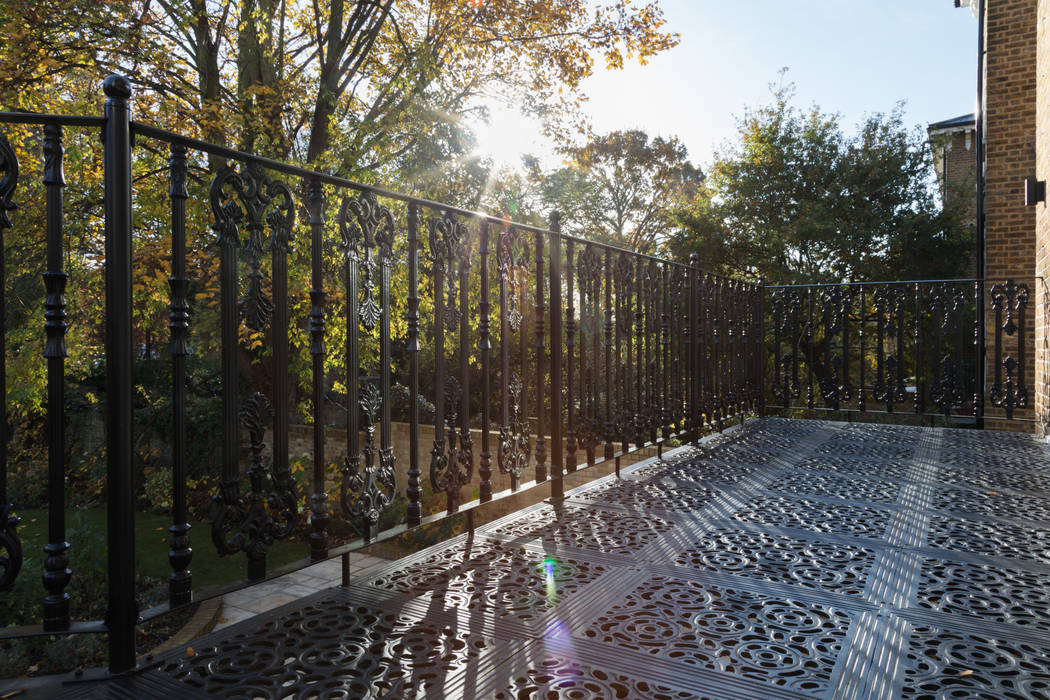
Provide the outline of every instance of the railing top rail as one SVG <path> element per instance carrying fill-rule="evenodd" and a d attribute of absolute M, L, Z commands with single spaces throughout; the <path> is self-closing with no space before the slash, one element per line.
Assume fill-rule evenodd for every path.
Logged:
<path fill-rule="evenodd" d="M 459 215 L 541 234 L 550 234 L 548 229 L 399 192 L 378 186 L 359 183 L 336 175 L 306 168 L 186 136 L 141 122 L 131 121 L 131 129 L 134 134 L 164 142 L 178 144 L 194 150 L 242 162 L 254 162 L 271 170 L 302 178 L 313 179 L 336 186 L 371 192 L 375 195 L 432 209 L 454 212 Z M 24 112 L 0 112 L 0 123 L 19 124 L 39 124 L 56 123 L 66 126 L 104 126 L 105 118 L 100 116 L 78 115 L 64 115 Z M 687 271 L 694 268 L 686 264 L 665 258 L 567 234 L 561 234 L 561 239 L 582 245 L 592 245 L 616 254 L 627 254 Z M 750 285 L 759 286 L 744 280 L 736 280 Z M 817 285 L 784 285 L 789 286 L 821 286 Z M 714 276 L 735 279 L 719 275 Z"/>
<path fill-rule="evenodd" d="M 984 282 L 997 282 L 1009 279 L 1030 280 L 1042 280 L 1042 276 L 1035 275 L 1019 276 L 1003 276 L 998 277 L 974 278 L 939 279 L 895 280 L 853 282 L 838 282 L 777 285 L 765 285 L 765 289 L 804 288 L 827 287 L 860 286 L 896 285 L 954 283 L 958 284 Z"/>
<path fill-rule="evenodd" d="M 82 115 L 67 115 L 26 112 L 0 112 L 0 123 L 17 124 L 59 124 L 65 126 L 93 126 L 102 127 L 105 123 L 105 118 L 100 116 Z"/>
<path fill-rule="evenodd" d="M 453 212 L 459 215 L 541 233 L 550 233 L 546 228 L 508 220 L 504 218 L 402 193 L 377 186 L 363 184 L 338 176 L 298 166 L 189 137 L 132 120 L 131 127 L 135 134 L 165 142 L 178 144 L 210 154 L 243 162 L 254 162 L 271 170 L 299 177 L 318 180 L 324 183 L 336 186 L 371 192 L 378 196 L 408 203 L 412 203 L 431 209 Z"/>

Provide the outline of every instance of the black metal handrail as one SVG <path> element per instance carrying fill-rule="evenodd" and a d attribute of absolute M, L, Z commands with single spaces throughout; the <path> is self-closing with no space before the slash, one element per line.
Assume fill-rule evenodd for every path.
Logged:
<path fill-rule="evenodd" d="M 563 476 L 649 446 L 691 440 L 761 406 L 762 288 L 685 265 L 563 234 L 556 212 L 546 229 L 399 193 L 207 143 L 129 120 L 130 85 L 113 75 L 105 82 L 105 117 L 0 114 L 0 123 L 43 125 L 47 261 L 45 315 L 48 373 L 49 523 L 42 625 L 8 630 L 2 636 L 108 631 L 113 673 L 136 667 L 136 625 L 188 604 L 281 574 L 550 483 L 551 497 L 563 497 Z M 63 126 L 99 126 L 104 134 L 106 427 L 109 611 L 105 622 L 71 622 L 69 549 L 64 518 L 66 328 L 63 199 Z M 133 167 L 157 155 L 135 146 L 134 140 L 166 143 L 170 240 L 171 482 L 170 575 L 168 602 L 140 612 L 135 593 L 133 383 L 136 332 L 132 314 L 133 249 L 141 234 L 132 229 L 133 189 L 149 187 L 148 173 L 132 181 Z M 204 352 L 209 339 L 191 323 L 193 273 L 201 274 L 186 238 L 191 208 L 201 209 L 187 175 L 198 152 L 240 163 L 210 173 L 207 201 L 218 259 L 217 289 L 222 441 L 211 541 L 221 554 L 246 556 L 246 580 L 204 593 L 194 589 L 188 505 L 187 361 L 191 351 Z M 292 363 L 308 353 L 314 435 L 306 523 L 289 463 Z M 328 496 L 326 405 L 335 380 L 346 387 L 346 458 L 337 479 L 338 497 Z M 20 574 L 20 540 L 7 495 L 7 440 L 0 440 L 0 501 L 8 527 L 0 533 L 2 586 L 9 588 Z M 397 483 L 392 432 L 392 385 L 395 371 L 409 386 L 408 483 Z M 16 150 L 0 136 L 0 214 L 12 210 L 19 177 Z M 272 571 L 266 556 L 271 543 L 308 533 L 303 560 Z M 333 517 L 357 523 L 366 536 L 339 545 L 331 537 Z M 419 400 L 434 400 L 433 437 L 425 445 Z M 424 513 L 425 483 L 445 498 L 444 512 Z M 405 499 L 403 522 L 380 530 L 381 519 L 401 498 Z M 268 363 L 265 379 L 245 374 L 245 360 Z M 297 312 L 292 296 L 306 287 L 309 311 Z M 477 469 L 471 429 L 481 428 Z M 335 377 L 325 363 L 336 355 L 343 366 Z M 26 222 L 0 216 L 0 231 Z M 394 336 L 395 313 L 407 322 L 402 335 Z M 0 397 L 5 397 L 6 362 L 0 364 Z M 510 481 L 505 491 L 493 487 L 496 473 Z M 302 328 L 307 340 L 293 347 L 293 331 Z M 275 173 L 298 179 L 300 188 L 274 177 Z M 256 337 L 269 354 L 241 341 Z M 465 491 L 477 487 L 477 498 L 461 502 Z"/>

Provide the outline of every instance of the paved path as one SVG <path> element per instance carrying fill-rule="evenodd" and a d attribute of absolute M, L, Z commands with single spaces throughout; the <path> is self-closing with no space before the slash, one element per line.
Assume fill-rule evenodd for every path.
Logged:
<path fill-rule="evenodd" d="M 1050 698 L 1050 452 L 1029 436 L 987 432 L 764 419 L 698 449 L 686 448 L 570 493 L 562 505 L 539 504 L 420 554 L 363 571 L 350 587 L 323 590 L 192 642 L 193 654 L 179 648 L 165 654 L 156 670 L 94 690 L 94 697 L 311 697 L 626 698 Z"/>
<path fill-rule="evenodd" d="M 326 561 L 264 583 L 224 596 L 221 617 L 215 627 L 216 631 L 320 591 L 340 585 L 342 578 L 342 565 L 339 559 Z M 389 563 L 387 560 L 356 553 L 350 553 L 350 574 L 352 578 L 362 577 L 372 570 Z"/>

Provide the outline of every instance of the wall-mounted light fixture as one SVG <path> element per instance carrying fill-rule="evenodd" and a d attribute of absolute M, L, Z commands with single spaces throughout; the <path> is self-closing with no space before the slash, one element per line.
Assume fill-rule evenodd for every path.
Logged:
<path fill-rule="evenodd" d="M 1025 184 L 1025 206 L 1033 206 L 1040 202 L 1045 202 L 1046 198 L 1046 181 L 1038 180 L 1034 178 L 1026 178 L 1024 182 Z"/>

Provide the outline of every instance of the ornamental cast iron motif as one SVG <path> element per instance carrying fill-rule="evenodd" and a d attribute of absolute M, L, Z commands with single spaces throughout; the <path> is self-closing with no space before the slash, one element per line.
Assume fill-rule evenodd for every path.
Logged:
<path fill-rule="evenodd" d="M 559 555 L 557 565 L 550 574 L 519 546 L 483 540 L 464 550 L 463 546 L 449 548 L 425 559 L 371 580 L 371 586 L 438 600 L 448 609 L 476 612 L 485 611 L 495 619 L 510 618 L 522 622 L 537 621 L 559 602 L 568 598 L 606 571 L 607 566 Z M 478 585 L 483 581 L 491 581 L 496 585 Z M 556 590 L 556 598 L 551 595 L 552 588 Z"/>
<path fill-rule="evenodd" d="M 849 381 L 849 328 L 850 314 L 853 302 L 852 290 L 848 287 L 833 286 L 823 290 L 820 294 L 825 331 L 824 344 L 824 366 L 820 386 L 821 398 L 837 411 L 843 403 L 852 399 L 852 388 Z M 837 343 L 840 348 L 833 348 Z"/>
<path fill-rule="evenodd" d="M 361 519 L 367 541 L 377 532 L 381 515 L 392 503 L 397 490 L 389 410 L 390 380 L 390 272 L 395 222 L 389 208 L 380 205 L 373 191 L 363 191 L 357 196 L 344 199 L 338 219 L 345 258 L 345 272 L 347 307 L 346 365 L 348 378 L 347 453 L 343 467 L 340 499 L 343 512 L 349 517 Z M 375 376 L 361 377 L 360 345 L 379 327 L 379 351 Z M 381 446 L 376 436 L 377 425 L 381 430 Z M 364 446 L 359 445 L 362 429 L 365 435 Z"/>
<path fill-rule="evenodd" d="M 596 457 L 596 452 L 603 435 L 604 423 L 599 409 L 601 397 L 601 372 L 599 348 L 602 318 L 601 298 L 603 273 L 603 260 L 596 245 L 588 244 L 578 257 L 576 269 L 580 293 L 581 309 L 579 331 L 580 385 L 581 391 L 579 401 L 580 411 L 577 420 L 576 434 L 580 445 L 586 452 L 588 464 L 594 464 Z"/>
<path fill-rule="evenodd" d="M 511 490 L 517 490 L 521 477 L 528 465 L 531 455 L 531 441 L 524 387 L 528 357 L 528 339 L 522 323 L 526 307 L 529 255 L 528 239 L 517 228 L 509 227 L 500 234 L 498 241 L 497 263 L 500 282 L 500 310 L 501 414 L 497 450 L 497 461 L 500 472 L 511 476 Z M 514 332 L 518 333 L 518 351 L 514 352 Z M 512 369 L 512 357 L 517 357 L 517 371 Z"/>
<path fill-rule="evenodd" d="M 961 285 L 949 283 L 942 283 L 934 286 L 929 297 L 935 332 L 934 344 L 937 367 L 931 394 L 933 402 L 945 416 L 950 415 L 951 411 L 961 407 L 966 397 L 961 374 L 963 369 L 961 360 L 966 327 L 963 316 L 968 300 L 965 288 Z"/>
<path fill-rule="evenodd" d="M 634 413 L 631 407 L 633 402 L 632 379 L 636 371 L 633 359 L 633 344 L 631 340 L 633 298 L 635 272 L 632 256 L 624 252 L 619 254 L 615 264 L 614 275 L 616 291 L 615 332 L 615 354 L 617 358 L 617 409 L 615 421 L 615 434 L 618 441 L 624 445 L 627 444 L 634 417 Z"/>
<path fill-rule="evenodd" d="M 923 563 L 916 601 L 920 607 L 944 613 L 971 616 L 994 622 L 1018 625 L 1050 632 L 1050 574 L 1020 569 L 926 558 Z"/>
<path fill-rule="evenodd" d="M 801 386 L 799 380 L 800 321 L 802 305 L 802 292 L 797 289 L 782 289 L 774 292 L 772 296 L 773 321 L 774 325 L 774 371 L 773 394 L 784 407 L 792 404 L 792 400 L 801 396 Z M 786 353 L 783 348 L 784 344 L 790 349 Z"/>
<path fill-rule="evenodd" d="M 239 172 L 231 168 L 222 169 L 211 182 L 211 205 L 216 221 L 214 225 L 220 246 L 244 247 L 250 267 L 247 293 L 239 302 L 239 309 L 246 326 L 255 331 L 263 330 L 274 312 L 274 303 L 264 291 L 264 274 L 261 267 L 263 253 L 268 250 L 288 254 L 295 216 L 293 194 L 286 183 L 270 179 L 259 164 L 251 162 Z M 242 242 L 238 229 L 246 217 L 247 238 Z M 264 240 L 264 223 L 270 230 L 270 241 Z"/>
<path fill-rule="evenodd" d="M 448 514 L 454 513 L 458 508 L 461 489 L 472 481 L 473 474 L 472 442 L 469 430 L 469 372 L 468 320 L 465 312 L 469 292 L 467 281 L 471 245 L 466 225 L 459 221 L 454 211 L 446 211 L 441 218 L 431 218 L 429 240 L 435 295 L 435 363 L 434 386 L 439 388 L 435 400 L 435 437 L 431 452 L 430 477 L 433 489 L 446 492 Z M 445 323 L 451 324 L 457 319 L 459 323 L 459 379 L 445 376 Z M 446 289 L 446 278 L 456 280 L 455 288 L 459 295 L 459 305 L 465 311 L 454 318 L 446 314 L 445 295 L 436 290 Z M 455 303 L 454 295 L 450 291 L 449 298 Z"/>
<path fill-rule="evenodd" d="M 784 583 L 804 588 L 862 597 L 876 556 L 875 550 L 867 547 L 806 540 L 784 535 L 721 528 L 705 533 L 700 541 L 683 551 L 675 560 L 675 564 L 701 571 L 726 572 L 747 578 Z"/>
<path fill-rule="evenodd" d="M 946 678 L 951 680 L 951 697 L 1018 698 L 1034 698 L 1045 694 L 1050 682 L 1049 650 L 1043 645 L 997 639 L 992 635 L 958 632 L 926 625 L 920 625 L 912 629 L 904 669 L 904 682 L 900 697 L 906 699 L 946 695 Z M 971 670 L 970 674 L 963 675 L 958 669 Z"/>
<path fill-rule="evenodd" d="M 222 368 L 222 472 L 211 537 L 221 555 L 247 552 L 249 580 L 265 577 L 266 551 L 273 541 L 291 536 L 298 519 L 298 492 L 289 466 L 289 337 L 288 259 L 295 220 L 295 203 L 288 184 L 270 179 L 262 167 L 253 160 L 237 171 L 230 166 L 219 171 L 210 184 L 210 199 L 220 253 L 220 309 Z M 238 406 L 240 321 L 251 331 L 260 332 L 269 328 L 273 373 L 271 401 L 256 391 Z M 248 431 L 251 445 L 250 488 L 242 497 L 239 444 L 241 427 Z M 272 420 L 272 464 L 269 470 L 271 490 L 264 503 L 267 471 L 262 465 L 263 431 Z M 239 300 L 238 248 L 245 249 L 250 267 L 247 294 Z M 262 253 L 271 252 L 271 299 L 263 290 Z M 240 231 L 242 223 L 248 234 L 243 241 Z"/>
<path fill-rule="evenodd" d="M 907 400 L 907 394 L 904 383 L 905 289 L 899 285 L 880 286 L 874 293 L 873 300 L 875 313 L 877 353 L 876 358 L 876 377 L 874 387 L 874 398 L 885 403 L 888 412 L 893 412 L 895 406 Z"/>
<path fill-rule="evenodd" d="M 215 500 L 217 507 L 212 533 L 214 543 L 221 554 L 246 553 L 248 558 L 248 577 L 253 580 L 265 576 L 265 560 L 267 549 L 277 539 L 283 539 L 292 533 L 296 519 L 296 494 L 294 482 L 289 475 L 280 474 L 264 466 L 263 453 L 266 447 L 262 437 L 273 418 L 273 411 L 269 403 L 261 393 L 255 391 L 240 408 L 239 419 L 249 436 L 250 466 L 247 473 L 249 480 L 249 492 L 242 498 L 240 479 L 223 481 Z M 267 475 L 272 482 L 273 488 L 267 495 Z M 273 517 L 272 513 L 280 514 L 280 520 Z"/>
<path fill-rule="evenodd" d="M 0 550 L 3 554 L 0 558 L 0 591 L 11 590 L 22 566 L 23 559 L 21 542 L 17 530 L 20 519 L 11 513 L 13 506 L 7 501 L 7 448 L 8 442 L 6 408 L 6 336 L 5 313 L 6 295 L 5 290 L 6 270 L 0 266 L 0 456 L 3 460 L 0 464 Z M 0 264 L 2 266 L 3 230 L 13 227 L 8 214 L 18 207 L 12 196 L 18 184 L 19 166 L 15 151 L 6 137 L 0 134 Z"/>
<path fill-rule="evenodd" d="M 1027 285 L 1008 280 L 1004 283 L 994 285 L 990 290 L 991 304 L 995 318 L 994 381 L 988 397 L 992 405 L 1004 409 L 1007 419 L 1013 418 L 1014 409 L 1028 406 L 1028 395 L 1023 376 L 1025 364 L 1025 322 L 1029 291 Z M 1017 360 L 1009 355 L 1003 356 L 1004 336 L 1017 337 Z"/>
<path fill-rule="evenodd" d="M 700 696 L 688 691 L 626 675 L 616 670 L 588 666 L 578 661 L 566 659 L 561 654 L 548 656 L 536 661 L 525 672 L 510 677 L 510 685 L 491 695 L 496 700 L 516 700 L 529 697 L 557 700 L 561 698 L 576 700 L 608 700 L 612 698 L 665 698 L 669 700 L 691 700 Z"/>
<path fill-rule="evenodd" d="M 678 663 L 736 674 L 815 695 L 829 690 L 836 657 L 845 640 L 852 616 L 843 610 L 823 605 L 803 603 L 656 574 L 594 621 L 584 634 L 588 638 L 627 649 L 673 659 Z M 771 644 L 768 640 L 792 639 L 790 644 Z"/>

